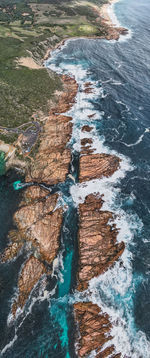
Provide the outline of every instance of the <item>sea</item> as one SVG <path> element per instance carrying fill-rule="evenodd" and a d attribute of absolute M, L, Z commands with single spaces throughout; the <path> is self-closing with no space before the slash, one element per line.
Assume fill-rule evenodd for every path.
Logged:
<path fill-rule="evenodd" d="M 103 312 L 108 312 L 112 325 L 111 333 L 112 339 L 107 345 L 114 344 L 116 353 L 121 352 L 121 358 L 150 358 L 150 25 L 150 0 L 122 0 L 110 6 L 109 13 L 114 24 L 123 26 L 129 29 L 128 35 L 120 37 L 119 41 L 110 41 L 98 39 L 74 39 L 66 41 L 64 46 L 54 51 L 49 59 L 45 62 L 45 66 L 58 73 L 74 76 L 79 86 L 75 104 L 67 114 L 72 116 L 73 128 L 72 136 L 68 145 L 71 149 L 72 155 L 72 161 L 70 165 L 70 173 L 74 180 L 69 176 L 66 181 L 52 190 L 62 192 L 62 204 L 65 208 L 60 240 L 60 250 L 54 262 L 52 276 L 45 285 L 45 277 L 40 281 L 33 291 L 24 309 L 14 321 L 10 313 L 11 305 L 16 293 L 18 274 L 26 257 L 24 250 L 14 261 L 0 266 L 0 296 L 1 308 L 0 319 L 1 325 L 0 344 L 1 350 L 0 357 L 9 358 L 39 358 L 71 358 L 78 357 L 76 349 L 76 338 L 77 330 L 75 326 L 73 310 L 73 303 L 81 301 L 90 301 L 99 305 Z M 111 268 L 102 275 L 90 281 L 88 290 L 83 293 L 76 291 L 76 274 L 78 267 L 78 245 L 77 241 L 78 223 L 78 204 L 84 202 L 85 196 L 91 193 L 104 194 L 104 204 L 102 210 L 109 210 L 115 214 L 114 221 L 119 231 L 117 240 L 125 242 L 126 248 L 120 260 Z M 83 184 L 78 184 L 79 154 L 81 150 L 80 141 L 83 137 L 92 138 L 93 142 L 92 146 L 95 153 L 105 153 L 117 155 L 121 160 L 120 168 L 111 177 L 93 180 Z M 14 184 L 24 180 L 18 172 L 10 171 L 4 175 L 3 154 L 0 155 L 0 248 L 2 252 L 8 243 L 8 232 L 13 226 L 13 215 L 19 204 L 24 189 L 16 190 Z M 83 89 L 86 82 L 90 82 L 93 89 L 92 93 L 84 93 Z M 81 130 L 84 124 L 92 127 L 92 131 L 87 134 Z M 89 357 L 94 358 L 97 352 L 92 351 Z"/>

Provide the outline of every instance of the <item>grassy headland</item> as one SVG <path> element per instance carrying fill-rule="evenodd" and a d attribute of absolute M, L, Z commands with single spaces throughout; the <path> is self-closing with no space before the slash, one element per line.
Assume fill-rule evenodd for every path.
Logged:
<path fill-rule="evenodd" d="M 40 112 L 46 115 L 50 107 L 50 100 L 53 100 L 56 89 L 60 90 L 62 86 L 61 80 L 58 76 L 42 67 L 42 60 L 48 48 L 53 48 L 62 40 L 69 37 L 92 36 L 101 36 L 106 34 L 106 28 L 101 20 L 100 13 L 100 7 L 109 0 L 97 0 L 87 1 L 81 0 L 77 1 L 69 0 L 36 0 L 33 2 L 30 0 L 0 0 L 0 106 L 1 110 L 0 121 L 0 127 L 15 128 L 30 121 L 33 114 Z M 18 133 L 0 129 L 0 139 L 8 143 L 16 141 Z M 30 68 L 19 64 L 18 59 L 28 57 L 32 58 L 39 67 L 34 66 Z"/>

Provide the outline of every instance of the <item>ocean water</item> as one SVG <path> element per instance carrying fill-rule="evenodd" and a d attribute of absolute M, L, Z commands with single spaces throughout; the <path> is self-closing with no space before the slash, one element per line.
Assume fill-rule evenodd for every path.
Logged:
<path fill-rule="evenodd" d="M 79 85 L 79 89 L 74 106 L 68 113 L 73 119 L 73 132 L 69 145 L 72 151 L 72 161 L 70 167 L 70 174 L 74 176 L 76 184 L 69 178 L 57 188 L 62 192 L 62 201 L 67 207 L 64 212 L 60 251 L 53 264 L 53 275 L 45 287 L 43 278 L 36 287 L 24 310 L 15 322 L 7 318 L 10 311 L 11 299 L 16 286 L 17 272 L 24 259 L 24 253 L 12 264 L 3 265 L 2 276 L 7 280 L 12 269 L 14 270 L 14 278 L 7 288 L 3 285 L 3 299 L 6 290 L 4 313 L 1 317 L 4 329 L 1 339 L 1 356 L 5 358 L 28 357 L 72 358 L 77 357 L 74 346 L 75 338 L 75 330 L 72 303 L 82 300 L 90 300 L 99 304 L 103 311 L 108 313 L 112 321 L 112 342 L 115 346 L 116 352 L 122 352 L 122 358 L 130 357 L 135 358 L 150 358 L 150 219 L 150 106 L 149 102 L 150 84 L 149 78 L 150 62 L 149 22 L 150 4 L 148 0 L 122 0 L 114 5 L 115 14 L 114 21 L 118 21 L 130 30 L 128 36 L 121 37 L 119 41 L 94 40 L 80 39 L 67 41 L 61 50 L 54 51 L 51 58 L 44 64 L 57 72 L 74 75 Z M 117 240 L 125 242 L 126 248 L 120 260 L 103 275 L 90 281 L 89 289 L 83 295 L 75 291 L 78 256 L 77 236 L 78 224 L 77 206 L 90 193 L 97 193 L 104 194 L 104 201 L 103 210 L 112 210 L 116 215 L 115 223 L 119 229 Z M 86 137 L 93 139 L 93 147 L 96 153 L 114 153 L 122 159 L 120 169 L 109 178 L 91 181 L 85 184 L 78 184 L 78 161 L 80 149 L 80 139 Z M 86 94 L 82 91 L 84 83 L 91 81 L 93 89 L 93 94 Z M 86 124 L 91 125 L 93 129 L 89 134 L 82 133 L 81 128 Z M 11 185 L 10 201 L 13 196 L 19 200 L 20 190 L 14 192 Z M 1 201 L 4 205 L 3 191 L 1 191 Z M 11 178 L 11 183 L 21 178 Z M 9 216 L 11 221 L 14 206 Z M 2 185 L 7 179 L 2 177 Z M 6 212 L 8 206 L 5 202 Z M 87 117 L 94 114 L 92 118 Z M 95 356 L 94 351 L 91 357 Z"/>

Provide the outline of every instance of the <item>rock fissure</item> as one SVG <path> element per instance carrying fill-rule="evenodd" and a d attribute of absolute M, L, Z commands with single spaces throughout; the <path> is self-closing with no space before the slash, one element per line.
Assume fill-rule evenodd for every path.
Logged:
<path fill-rule="evenodd" d="M 64 115 L 74 104 L 78 86 L 75 80 L 66 76 L 62 76 L 64 87 L 64 91 L 58 99 L 56 107 L 51 109 L 49 117 L 44 124 L 44 129 L 41 135 L 40 146 L 33 165 L 27 174 L 26 179 L 26 183 L 35 182 L 36 184 L 29 187 L 25 190 L 23 200 L 20 207 L 14 215 L 14 221 L 18 229 L 9 235 L 13 240 L 12 245 L 8 246 L 3 254 L 3 262 L 13 258 L 23 246 L 23 242 L 27 242 L 31 245 L 31 253 L 29 257 L 26 261 L 20 273 L 18 280 L 18 295 L 12 306 L 12 312 L 14 317 L 18 308 L 23 308 L 32 290 L 43 274 L 50 275 L 50 269 L 54 259 L 57 255 L 60 247 L 60 238 L 63 219 L 63 210 L 61 206 L 57 208 L 58 198 L 58 193 L 51 193 L 47 195 L 47 190 L 39 186 L 41 185 L 54 186 L 64 183 L 69 173 L 72 160 L 70 147 L 66 148 L 67 144 L 71 137 L 72 129 L 72 118 Z M 102 210 L 103 200 L 102 196 L 94 194 L 89 194 L 85 199 L 84 203 L 79 205 L 78 213 L 79 217 L 78 244 L 79 263 L 77 273 L 77 290 L 82 291 L 87 290 L 91 279 L 98 276 L 108 270 L 119 258 L 124 250 L 124 242 L 118 243 L 117 238 L 118 231 L 113 221 L 113 213 Z M 78 324 L 79 329 L 78 346 L 78 357 L 86 357 L 95 349 L 97 353 L 96 357 L 106 357 L 111 353 L 115 351 L 112 345 L 101 352 L 104 344 L 112 339 L 111 333 L 111 323 L 108 315 L 103 313 L 99 307 L 91 302 L 81 302 L 74 305 L 75 320 Z M 92 140 L 86 138 L 81 140 L 82 149 L 79 160 L 79 183 L 86 182 L 95 179 L 107 178 L 119 169 L 120 159 L 114 155 L 109 155 L 104 153 L 98 154 L 91 153 Z M 90 132 L 93 128 L 85 126 L 81 129 Z M 91 91 L 89 83 L 85 90 Z"/>

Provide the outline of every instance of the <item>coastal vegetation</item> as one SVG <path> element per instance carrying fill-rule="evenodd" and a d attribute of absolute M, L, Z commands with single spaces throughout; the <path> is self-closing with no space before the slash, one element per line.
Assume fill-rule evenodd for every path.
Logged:
<path fill-rule="evenodd" d="M 29 0 L 0 0 L 0 106 L 1 110 L 0 123 L 0 139 L 13 144 L 18 135 L 3 131 L 3 127 L 14 128 L 31 120 L 32 115 L 41 111 L 45 116 L 50 108 L 50 102 L 54 97 L 54 93 L 56 89 L 61 90 L 62 86 L 61 80 L 57 75 L 46 70 L 42 65 L 42 60 L 48 48 L 54 48 L 59 42 L 68 37 L 89 36 L 100 36 L 106 32 L 100 18 L 100 8 L 107 0 L 96 1 L 98 0 L 86 1 L 80 0 L 75 2 L 71 1 L 37 0 L 33 2 Z M 35 65 L 30 67 L 19 63 L 18 59 L 26 57 L 34 59 Z"/>

